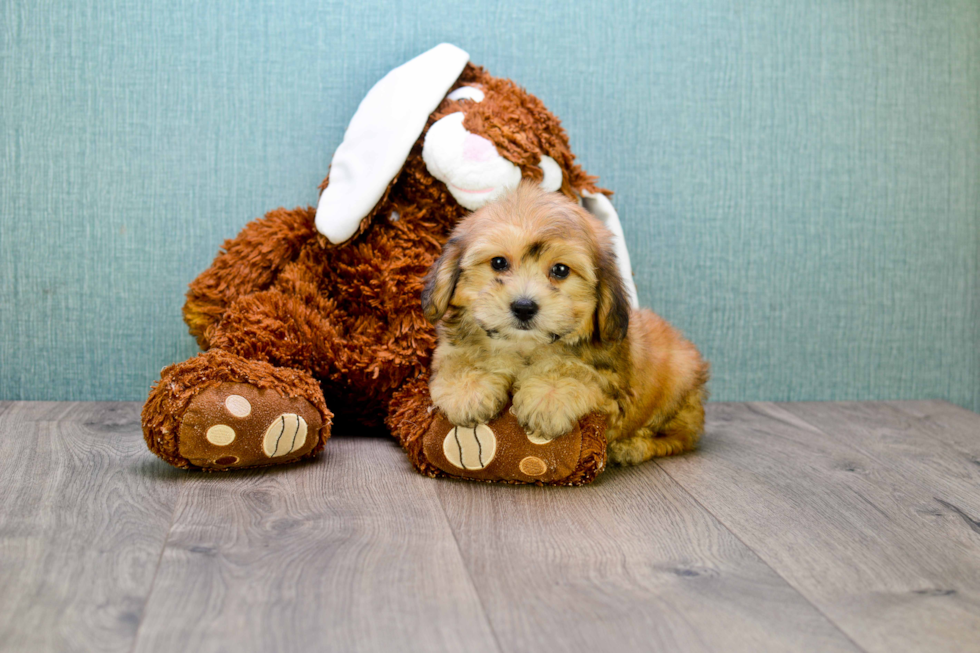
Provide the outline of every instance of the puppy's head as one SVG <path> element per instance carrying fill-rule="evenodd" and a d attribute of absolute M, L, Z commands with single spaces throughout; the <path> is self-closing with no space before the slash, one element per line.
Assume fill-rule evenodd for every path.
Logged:
<path fill-rule="evenodd" d="M 476 211 L 457 225 L 441 256 L 427 274 L 422 300 L 425 317 L 436 323 L 452 305 L 462 320 L 470 321 L 492 338 L 549 343 L 560 341 L 571 343 L 587 339 L 610 342 L 625 338 L 631 308 L 617 266 L 610 233 L 602 224 L 574 202 L 561 195 L 544 191 L 532 183 L 524 182 L 513 193 Z"/>

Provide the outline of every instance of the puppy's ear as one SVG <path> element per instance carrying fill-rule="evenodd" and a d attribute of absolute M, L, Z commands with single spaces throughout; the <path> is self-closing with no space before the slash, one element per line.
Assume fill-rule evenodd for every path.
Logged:
<path fill-rule="evenodd" d="M 453 295 L 461 273 L 460 262 L 464 249 L 462 239 L 458 237 L 452 239 L 447 242 L 439 259 L 434 263 L 427 273 L 424 282 L 424 287 L 421 297 L 423 312 L 426 319 L 432 323 L 437 322 L 445 314 Z"/>
<path fill-rule="evenodd" d="M 612 245 L 616 255 L 616 259 L 622 280 L 632 307 L 638 307 L 638 296 L 632 276 L 632 270 L 623 230 L 617 212 L 608 198 L 602 191 L 593 193 L 584 188 L 580 190 L 582 206 L 607 227 L 612 236 Z"/>
<path fill-rule="evenodd" d="M 614 250 L 611 244 L 603 243 L 597 262 L 597 302 L 594 319 L 594 338 L 599 341 L 616 342 L 623 340 L 627 334 L 631 305 L 628 293 L 619 271 Z"/>

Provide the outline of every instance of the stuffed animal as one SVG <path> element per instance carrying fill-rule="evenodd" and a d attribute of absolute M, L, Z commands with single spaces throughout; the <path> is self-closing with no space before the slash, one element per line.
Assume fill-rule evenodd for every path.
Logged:
<path fill-rule="evenodd" d="M 227 240 L 211 266 L 191 282 L 182 314 L 204 353 L 163 370 L 141 413 L 148 448 L 174 466 L 214 471 L 289 463 L 314 456 L 322 449 L 335 422 L 349 432 L 371 432 L 387 424 L 421 473 L 498 481 L 577 484 L 593 479 L 606 462 L 602 418 L 586 416 L 574 431 L 544 446 L 531 443 L 507 412 L 484 426 L 458 429 L 433 410 L 427 389 L 428 369 L 437 336 L 420 309 L 422 281 L 457 219 L 516 188 L 523 177 L 576 200 L 604 221 L 617 238 L 618 259 L 634 305 L 636 296 L 619 220 L 606 192 L 575 163 L 564 129 L 540 101 L 509 80 L 491 76 L 454 45 L 441 44 L 389 72 L 364 97 L 334 155 L 316 208 L 278 209 L 248 224 L 236 238 Z"/>

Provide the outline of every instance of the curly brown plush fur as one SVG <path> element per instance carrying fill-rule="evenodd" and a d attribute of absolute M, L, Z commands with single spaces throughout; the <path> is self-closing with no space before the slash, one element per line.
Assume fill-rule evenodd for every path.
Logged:
<path fill-rule="evenodd" d="M 562 192 L 571 197 L 582 191 L 605 192 L 576 164 L 560 122 L 534 97 L 508 80 L 492 77 L 481 68 L 468 64 L 453 88 L 479 84 L 487 96 L 479 103 L 445 99 L 433 113 L 400 172 L 351 240 L 334 246 L 315 230 L 313 208 L 278 209 L 248 224 L 236 238 L 226 241 L 211 267 L 192 281 L 183 311 L 185 320 L 207 355 L 168 368 L 144 408 L 144 429 L 149 447 L 170 463 L 181 464 L 174 452 L 174 428 L 190 394 L 225 377 L 224 368 L 249 369 L 249 383 L 299 383 L 304 389 L 297 392 L 326 411 L 325 404 L 335 411 L 337 423 L 369 429 L 381 428 L 387 415 L 389 428 L 405 443 L 412 426 L 403 419 L 406 383 L 426 377 L 436 340 L 435 331 L 422 314 L 420 299 L 424 275 L 437 257 L 451 229 L 467 211 L 456 202 L 444 184 L 431 176 L 421 155 L 427 128 L 447 114 L 463 110 L 467 130 L 491 140 L 501 155 L 519 167 L 526 178 L 540 180 L 543 174 L 537 164 L 544 155 L 554 158 L 563 172 Z M 158 396 L 173 378 L 181 380 L 173 398 Z"/>

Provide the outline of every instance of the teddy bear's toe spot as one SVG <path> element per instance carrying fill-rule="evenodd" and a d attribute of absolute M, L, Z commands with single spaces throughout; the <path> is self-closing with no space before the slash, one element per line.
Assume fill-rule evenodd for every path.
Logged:
<path fill-rule="evenodd" d="M 263 438 L 263 451 L 269 458 L 283 456 L 299 449 L 305 444 L 308 428 L 306 420 L 298 414 L 292 413 L 287 413 L 281 415 L 269 425 Z"/>
<path fill-rule="evenodd" d="M 221 466 L 225 466 L 232 465 L 238 462 L 239 458 L 235 456 L 225 456 L 215 460 L 215 464 Z"/>
<path fill-rule="evenodd" d="M 539 445 L 543 445 L 547 444 L 551 442 L 551 440 L 542 436 L 536 432 L 527 433 L 527 439 L 533 444 Z"/>
<path fill-rule="evenodd" d="M 208 429 L 206 433 L 206 439 L 211 443 L 217 446 L 225 446 L 230 444 L 235 440 L 236 434 L 233 428 L 227 425 L 221 424 L 216 424 Z"/>
<path fill-rule="evenodd" d="M 547 471 L 547 466 L 545 462 L 539 458 L 532 456 L 528 456 L 521 460 L 519 467 L 520 471 L 529 476 L 539 476 L 543 474 Z"/>
<path fill-rule="evenodd" d="M 488 425 L 482 424 L 472 428 L 456 426 L 447 433 L 443 443 L 443 451 L 447 460 L 456 467 L 468 470 L 478 470 L 487 467 L 495 456 L 497 443 L 496 436 Z"/>
<path fill-rule="evenodd" d="M 247 417 L 251 412 L 252 408 L 250 402 L 243 396 L 235 394 L 230 394 L 225 400 L 225 406 L 228 412 L 234 416 L 240 418 Z"/>

